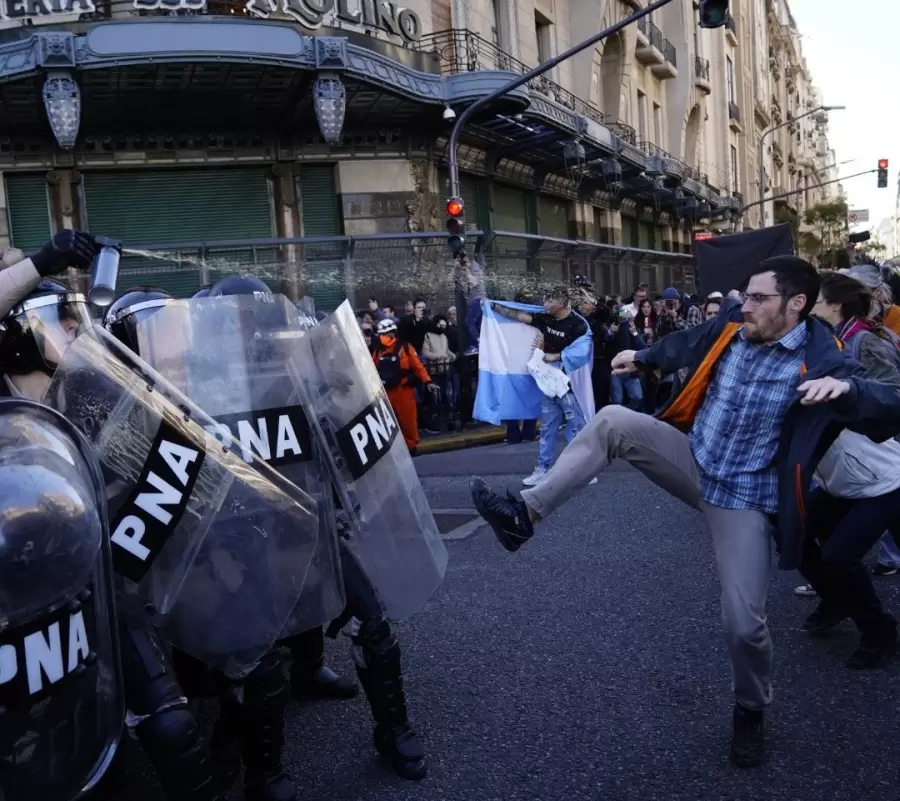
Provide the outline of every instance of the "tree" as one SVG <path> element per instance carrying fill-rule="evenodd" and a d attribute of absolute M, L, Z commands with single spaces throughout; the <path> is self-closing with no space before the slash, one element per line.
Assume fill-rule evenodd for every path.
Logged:
<path fill-rule="evenodd" d="M 813 230 L 800 236 L 800 248 L 812 256 L 819 258 L 819 266 L 834 266 L 837 252 L 842 251 L 847 229 L 847 221 L 848 207 L 845 201 L 839 199 L 820 203 L 808 209 L 803 220 Z"/>

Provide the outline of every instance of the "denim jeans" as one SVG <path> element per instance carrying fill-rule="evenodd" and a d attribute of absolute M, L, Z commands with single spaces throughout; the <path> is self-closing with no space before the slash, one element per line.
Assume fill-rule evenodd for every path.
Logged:
<path fill-rule="evenodd" d="M 624 394 L 628 394 L 629 406 L 636 409 L 641 407 L 643 399 L 643 389 L 639 378 L 635 376 L 621 375 L 612 375 L 610 387 L 610 403 L 616 405 L 623 405 Z"/>
<path fill-rule="evenodd" d="M 557 436 L 561 425 L 566 425 L 566 441 L 570 443 L 585 426 L 585 421 L 583 413 L 573 392 L 569 391 L 563 398 L 544 397 L 541 410 L 541 423 L 538 466 L 549 470 L 555 454 Z"/>
<path fill-rule="evenodd" d="M 900 549 L 894 539 L 891 532 L 886 532 L 881 538 L 875 549 L 877 562 L 882 565 L 893 568 L 900 568 Z"/>

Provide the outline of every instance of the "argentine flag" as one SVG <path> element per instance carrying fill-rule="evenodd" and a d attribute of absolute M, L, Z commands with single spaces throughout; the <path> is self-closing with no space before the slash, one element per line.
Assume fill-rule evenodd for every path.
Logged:
<path fill-rule="evenodd" d="M 491 303 L 533 315 L 543 312 L 543 307 L 512 302 L 484 300 L 482 304 L 483 315 L 480 334 L 478 357 L 478 384 L 473 413 L 474 418 L 497 426 L 504 420 L 539 419 L 544 396 L 528 371 L 527 364 L 532 355 L 537 329 L 496 313 L 491 307 Z M 593 418 L 594 404 L 590 374 L 593 356 L 593 343 L 589 327 L 588 332 L 562 351 L 562 361 L 586 420 Z"/>

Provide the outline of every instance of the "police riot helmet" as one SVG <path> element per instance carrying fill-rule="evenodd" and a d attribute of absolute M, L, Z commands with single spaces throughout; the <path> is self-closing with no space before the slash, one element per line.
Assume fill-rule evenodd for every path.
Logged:
<path fill-rule="evenodd" d="M 212 287 L 212 284 L 208 284 L 199 288 L 191 297 L 191 299 L 200 299 L 208 297 L 210 295 L 210 291 Z"/>
<path fill-rule="evenodd" d="M 83 294 L 73 291 L 65 284 L 55 279 L 44 278 L 27 297 L 12 309 L 2 321 L 2 338 L 0 342 L 0 365 L 5 373 L 19 375 L 41 372 L 52 377 L 63 354 L 68 347 L 81 332 L 93 324 L 87 299 Z"/>
<path fill-rule="evenodd" d="M 232 275 L 219 280 L 209 290 L 208 297 L 215 297 L 235 295 L 247 295 L 257 293 L 268 295 L 273 294 L 269 286 L 263 280 L 251 275 Z"/>
<path fill-rule="evenodd" d="M 136 326 L 139 322 L 160 309 L 173 299 L 172 295 L 162 289 L 151 287 L 139 287 L 123 293 L 107 310 L 103 325 L 113 336 L 134 353 L 139 353 Z"/>

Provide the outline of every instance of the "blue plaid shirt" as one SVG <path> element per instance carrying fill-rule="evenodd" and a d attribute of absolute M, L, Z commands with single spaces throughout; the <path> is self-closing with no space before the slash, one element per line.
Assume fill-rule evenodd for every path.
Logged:
<path fill-rule="evenodd" d="M 778 477 L 774 462 L 777 453 L 783 421 L 791 404 L 795 399 L 805 355 L 807 332 L 805 323 L 801 323 L 776 343 L 763 345 L 747 342 L 741 329 L 720 359 L 690 433 L 691 450 L 701 471 L 702 499 L 711 505 L 735 509 L 750 509 L 774 514 L 778 506 Z"/>

